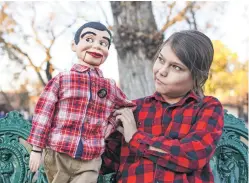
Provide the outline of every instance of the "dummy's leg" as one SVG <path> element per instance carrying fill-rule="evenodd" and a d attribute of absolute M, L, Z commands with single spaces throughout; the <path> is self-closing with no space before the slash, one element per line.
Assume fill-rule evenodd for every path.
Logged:
<path fill-rule="evenodd" d="M 98 158 L 91 160 L 88 161 L 78 160 L 73 161 L 73 162 L 72 166 L 74 170 L 75 168 L 74 176 L 70 178 L 70 183 L 97 183 L 98 176 L 102 161 L 100 157 Z"/>
<path fill-rule="evenodd" d="M 48 183 L 68 183 L 70 178 L 70 172 L 69 172 L 71 164 L 70 157 L 67 155 L 62 153 L 58 153 L 50 149 L 46 149 L 45 151 L 44 162 L 44 167 L 45 171 L 48 181 Z"/>

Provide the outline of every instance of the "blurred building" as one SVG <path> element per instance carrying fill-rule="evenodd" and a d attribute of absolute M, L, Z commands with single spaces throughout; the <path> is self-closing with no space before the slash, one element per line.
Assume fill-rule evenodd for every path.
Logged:
<path fill-rule="evenodd" d="M 244 120 L 248 123 L 248 94 L 247 92 L 246 96 L 240 98 L 236 97 L 231 97 L 231 96 L 226 98 L 222 100 L 221 101 L 224 108 L 224 109 L 228 110 L 228 113 L 233 114 L 235 116 Z"/>
<path fill-rule="evenodd" d="M 4 111 L 6 113 L 13 110 L 24 111 L 29 111 L 29 96 L 27 92 L 23 93 L 15 93 L 7 92 L 9 93 L 0 92 L 0 111 Z"/>

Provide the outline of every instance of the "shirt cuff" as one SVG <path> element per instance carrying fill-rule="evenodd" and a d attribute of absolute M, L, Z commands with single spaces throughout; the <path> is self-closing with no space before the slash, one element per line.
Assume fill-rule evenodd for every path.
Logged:
<path fill-rule="evenodd" d="M 46 144 L 42 142 L 34 140 L 34 139 L 31 138 L 33 137 L 29 137 L 27 140 L 27 141 L 30 145 L 38 147 L 42 149 L 44 149 L 46 146 Z"/>
<path fill-rule="evenodd" d="M 111 118 L 107 121 L 113 126 L 113 131 L 117 128 L 118 124 L 115 119 L 116 118 L 111 117 L 113 118 Z"/>
<path fill-rule="evenodd" d="M 150 146 L 146 143 L 146 139 L 149 139 L 150 138 L 150 134 L 148 134 L 144 132 L 138 130 L 133 136 L 129 143 L 129 147 L 131 151 L 135 152 L 141 155 L 145 153 L 146 153 L 147 150 L 148 152 L 148 148 Z"/>

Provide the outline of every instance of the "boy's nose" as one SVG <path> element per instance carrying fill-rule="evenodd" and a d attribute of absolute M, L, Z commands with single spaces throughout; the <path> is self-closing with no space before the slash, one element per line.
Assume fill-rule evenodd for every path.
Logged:
<path fill-rule="evenodd" d="M 168 74 L 168 68 L 165 66 L 163 67 L 159 70 L 159 74 L 164 77 L 166 77 Z"/>

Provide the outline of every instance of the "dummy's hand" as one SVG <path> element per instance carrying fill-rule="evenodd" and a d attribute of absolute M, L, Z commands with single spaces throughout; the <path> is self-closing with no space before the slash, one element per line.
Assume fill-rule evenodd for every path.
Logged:
<path fill-rule="evenodd" d="M 113 125 L 110 124 L 109 123 L 105 132 L 105 139 L 109 136 L 113 128 Z"/>
<path fill-rule="evenodd" d="M 32 152 L 31 150 L 29 165 L 29 169 L 30 167 L 31 172 L 36 172 L 38 169 L 40 165 L 41 161 L 42 154 L 40 153 Z"/>
<path fill-rule="evenodd" d="M 121 132 L 124 136 L 126 142 L 128 143 L 131 139 L 132 137 L 137 131 L 136 121 L 135 121 L 133 113 L 131 108 L 124 108 L 122 109 L 116 110 L 113 115 L 116 116 L 116 120 L 119 121 L 121 121 L 123 125 L 123 129 L 122 127 L 118 127 L 117 130 Z"/>

